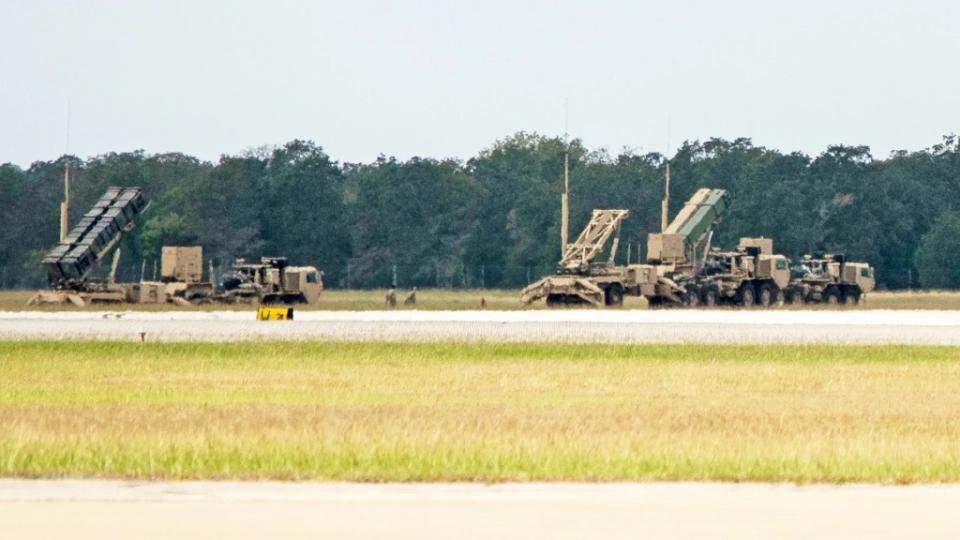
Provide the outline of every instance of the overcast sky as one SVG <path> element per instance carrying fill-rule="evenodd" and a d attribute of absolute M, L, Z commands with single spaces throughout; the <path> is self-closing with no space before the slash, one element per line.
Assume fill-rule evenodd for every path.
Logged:
<path fill-rule="evenodd" d="M 111 151 L 184 152 L 206 159 L 298 138 L 313 139 L 339 161 L 370 161 L 381 155 L 467 158 L 519 129 L 561 136 L 566 128 L 592 148 L 664 151 L 687 139 L 751 137 L 757 145 L 816 154 L 834 143 L 869 145 L 877 158 L 894 149 L 923 149 L 960 128 L 960 3 L 948 1 L 622 1 L 460 1 L 384 2 L 344 0 L 334 2 L 224 1 L 0 1 L 0 161 L 26 165 L 35 160 L 56 158 L 67 149 L 67 110 L 70 103 L 69 152 L 85 157 Z"/>

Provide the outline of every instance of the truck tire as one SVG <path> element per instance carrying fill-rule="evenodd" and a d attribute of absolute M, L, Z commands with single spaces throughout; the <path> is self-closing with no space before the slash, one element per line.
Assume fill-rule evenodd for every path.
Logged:
<path fill-rule="evenodd" d="M 840 291 L 834 287 L 829 287 L 823 294 L 822 303 L 830 305 L 836 305 L 840 303 L 841 298 Z"/>
<path fill-rule="evenodd" d="M 709 287 L 702 291 L 701 303 L 705 307 L 714 307 L 717 305 L 718 297 L 718 292 L 714 287 Z"/>
<path fill-rule="evenodd" d="M 756 293 L 751 283 L 744 283 L 740 288 L 737 294 L 737 303 L 742 306 L 748 308 L 753 307 L 756 303 Z"/>
<path fill-rule="evenodd" d="M 615 284 L 605 289 L 604 296 L 605 304 L 608 306 L 622 306 L 623 302 L 623 290 L 621 286 Z"/>
<path fill-rule="evenodd" d="M 762 307 L 769 307 L 776 306 L 780 300 L 779 289 L 769 283 L 764 283 L 759 286 L 757 296 L 758 304 Z"/>
<path fill-rule="evenodd" d="M 785 300 L 783 290 L 778 287 L 774 285 L 774 289 L 771 306 L 775 308 L 779 308 L 784 306 Z"/>
<path fill-rule="evenodd" d="M 802 293 L 799 289 L 789 288 L 784 292 L 784 299 L 786 304 L 790 305 L 799 304 L 803 304 L 803 298 Z"/>
<path fill-rule="evenodd" d="M 855 305 L 859 304 L 861 294 L 859 288 L 853 287 L 845 289 L 843 297 L 844 304 L 849 305 Z"/>

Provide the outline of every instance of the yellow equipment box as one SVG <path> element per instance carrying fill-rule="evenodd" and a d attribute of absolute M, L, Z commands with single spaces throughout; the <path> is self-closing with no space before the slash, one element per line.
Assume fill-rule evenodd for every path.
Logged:
<path fill-rule="evenodd" d="M 263 306 L 259 306 L 257 314 L 257 320 L 293 320 L 294 316 L 294 309 L 291 307 Z"/>

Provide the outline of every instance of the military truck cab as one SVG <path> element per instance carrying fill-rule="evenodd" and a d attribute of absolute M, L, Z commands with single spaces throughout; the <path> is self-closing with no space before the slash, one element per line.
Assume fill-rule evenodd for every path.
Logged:
<path fill-rule="evenodd" d="M 299 266 L 295 267 L 286 267 L 282 277 L 284 294 L 289 298 L 293 299 L 298 303 L 304 303 L 311 304 L 316 303 L 319 299 L 320 294 L 323 289 L 322 273 L 314 267 L 310 266 Z"/>

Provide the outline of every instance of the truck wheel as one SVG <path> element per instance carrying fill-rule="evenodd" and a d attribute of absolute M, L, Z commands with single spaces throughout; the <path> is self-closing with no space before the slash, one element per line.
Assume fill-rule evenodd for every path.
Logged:
<path fill-rule="evenodd" d="M 845 291 L 843 299 L 845 305 L 855 305 L 859 304 L 860 298 L 860 292 L 854 289 L 849 290 Z"/>
<path fill-rule="evenodd" d="M 741 287 L 737 296 L 738 304 L 744 307 L 753 307 L 756 303 L 756 294 L 751 284 L 743 284 Z"/>
<path fill-rule="evenodd" d="M 776 304 L 776 298 L 779 291 L 775 290 L 773 286 L 768 283 L 764 283 L 759 287 L 758 302 L 761 307 L 769 307 Z"/>
<path fill-rule="evenodd" d="M 700 296 L 697 291 L 693 290 L 684 294 L 684 303 L 686 306 L 695 308 L 700 306 Z"/>
<path fill-rule="evenodd" d="M 835 305 L 839 304 L 840 300 L 840 294 L 838 290 L 834 288 L 831 288 L 824 292 L 822 303 L 830 305 Z"/>
<path fill-rule="evenodd" d="M 621 287 L 617 285 L 612 285 L 605 290 L 605 304 L 609 306 L 622 306 L 623 302 L 623 292 Z"/>
<path fill-rule="evenodd" d="M 798 290 L 794 289 L 789 289 L 784 293 L 784 298 L 785 302 L 789 305 L 798 304 L 802 304 L 803 302 L 802 294 Z"/>
<path fill-rule="evenodd" d="M 717 301 L 718 295 L 716 289 L 712 288 L 709 288 L 703 291 L 702 300 L 702 304 L 706 307 L 714 307 L 717 305 Z"/>

